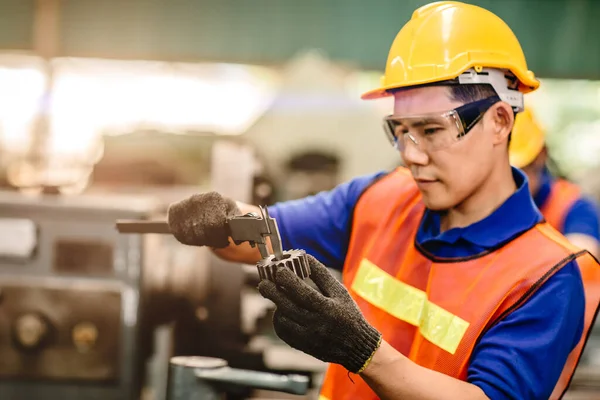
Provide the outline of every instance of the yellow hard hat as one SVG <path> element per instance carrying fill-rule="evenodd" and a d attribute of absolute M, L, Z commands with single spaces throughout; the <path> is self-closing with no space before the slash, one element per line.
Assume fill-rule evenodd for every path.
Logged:
<path fill-rule="evenodd" d="M 543 149 L 545 141 L 545 131 L 535 118 L 531 110 L 527 108 L 522 112 L 517 114 L 511 136 L 511 141 L 509 147 L 509 156 L 510 164 L 518 168 L 522 168 L 532 163 Z"/>
<path fill-rule="evenodd" d="M 478 6 L 452 1 L 439 1 L 418 8 L 413 14 L 411 19 L 398 33 L 389 51 L 385 72 L 381 80 L 381 87 L 363 94 L 362 99 L 374 99 L 390 95 L 389 90 L 393 89 L 443 81 L 457 78 L 466 71 L 472 68 L 479 73 L 484 68 L 504 69 L 511 71 L 518 80 L 518 90 L 524 94 L 539 88 L 539 82 L 535 77 L 533 72 L 528 70 L 522 49 L 515 35 L 503 20 L 491 12 Z"/>

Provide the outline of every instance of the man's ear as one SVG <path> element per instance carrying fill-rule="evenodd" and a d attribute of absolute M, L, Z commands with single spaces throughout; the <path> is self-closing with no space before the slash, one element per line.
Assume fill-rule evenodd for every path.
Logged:
<path fill-rule="evenodd" d="M 489 110 L 490 117 L 490 121 L 493 131 L 493 144 L 496 145 L 506 143 L 514 125 L 514 113 L 511 107 L 506 102 L 499 102 Z"/>

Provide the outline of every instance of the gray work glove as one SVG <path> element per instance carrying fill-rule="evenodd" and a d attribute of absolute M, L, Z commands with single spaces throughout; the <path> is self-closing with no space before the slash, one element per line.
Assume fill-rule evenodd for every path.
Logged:
<path fill-rule="evenodd" d="M 281 339 L 291 346 L 325 362 L 340 364 L 349 371 L 355 373 L 362 372 L 381 343 L 381 334 L 367 322 L 356 304 L 342 284 L 329 272 L 327 268 L 313 257 L 308 255 L 311 272 L 310 278 L 320 290 L 315 289 L 299 278 L 285 266 L 277 270 L 275 276 L 275 283 L 268 280 L 261 281 L 258 288 L 262 296 L 274 302 L 277 306 L 273 319 L 275 332 Z"/>
<path fill-rule="evenodd" d="M 170 231 L 179 242 L 183 244 L 197 246 L 209 246 L 215 248 L 223 248 L 228 246 L 229 242 L 228 238 L 229 232 L 226 218 L 242 214 L 233 200 L 222 196 L 216 192 L 210 192 L 195 195 L 170 205 L 168 211 L 168 223 Z"/>

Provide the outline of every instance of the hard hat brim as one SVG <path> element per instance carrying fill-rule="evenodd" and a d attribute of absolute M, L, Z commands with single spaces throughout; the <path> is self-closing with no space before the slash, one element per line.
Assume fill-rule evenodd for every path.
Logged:
<path fill-rule="evenodd" d="M 433 80 L 429 79 L 420 81 L 410 81 L 400 84 L 387 85 L 368 91 L 361 95 L 361 99 L 366 100 L 378 99 L 381 98 L 391 96 L 390 90 L 404 88 L 415 87 L 455 79 L 461 74 L 456 75 L 452 74 L 447 76 L 439 76 Z M 528 73 L 524 74 L 517 74 L 519 70 L 510 66 L 503 65 L 501 66 L 489 66 L 489 68 L 507 69 L 513 72 L 519 81 L 519 91 L 523 93 L 530 93 L 540 87 L 540 81 L 536 79 L 533 75 Z M 474 66 L 468 65 L 463 71 L 463 72 Z"/>

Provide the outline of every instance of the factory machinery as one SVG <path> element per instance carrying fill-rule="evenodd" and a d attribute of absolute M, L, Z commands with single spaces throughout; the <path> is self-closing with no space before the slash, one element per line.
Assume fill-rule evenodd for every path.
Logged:
<path fill-rule="evenodd" d="M 152 209 L 151 205 L 133 200 L 78 197 L 74 198 L 53 196 L 30 198 L 15 192 L 1 192 L 0 197 L 0 234 L 2 244 L 0 267 L 0 398 L 7 399 L 75 398 L 96 399 L 134 398 L 142 383 L 141 373 L 144 315 L 143 275 L 144 265 L 155 256 L 150 252 L 159 250 L 149 243 L 151 238 L 127 237 L 116 235 L 110 221 L 123 216 L 145 217 Z"/>
<path fill-rule="evenodd" d="M 284 398 L 307 399 L 317 386 L 324 364 L 290 348 L 274 336 L 271 321 L 272 305 L 257 293 L 256 286 L 260 278 L 256 266 L 243 266 L 219 260 L 208 249 L 181 245 L 171 235 L 119 233 L 115 226 L 117 220 L 151 220 L 164 217 L 167 204 L 154 197 L 85 194 L 76 196 L 46 195 L 28 196 L 18 192 L 0 191 L 0 399 L 21 400 L 53 399 L 150 400 Z M 222 172 L 229 164 L 225 161 L 215 164 L 213 188 L 222 192 L 244 186 L 234 179 L 248 179 L 244 175 Z M 248 222 L 263 220 L 256 216 L 246 216 Z M 231 158 L 231 148 L 225 152 Z"/>

